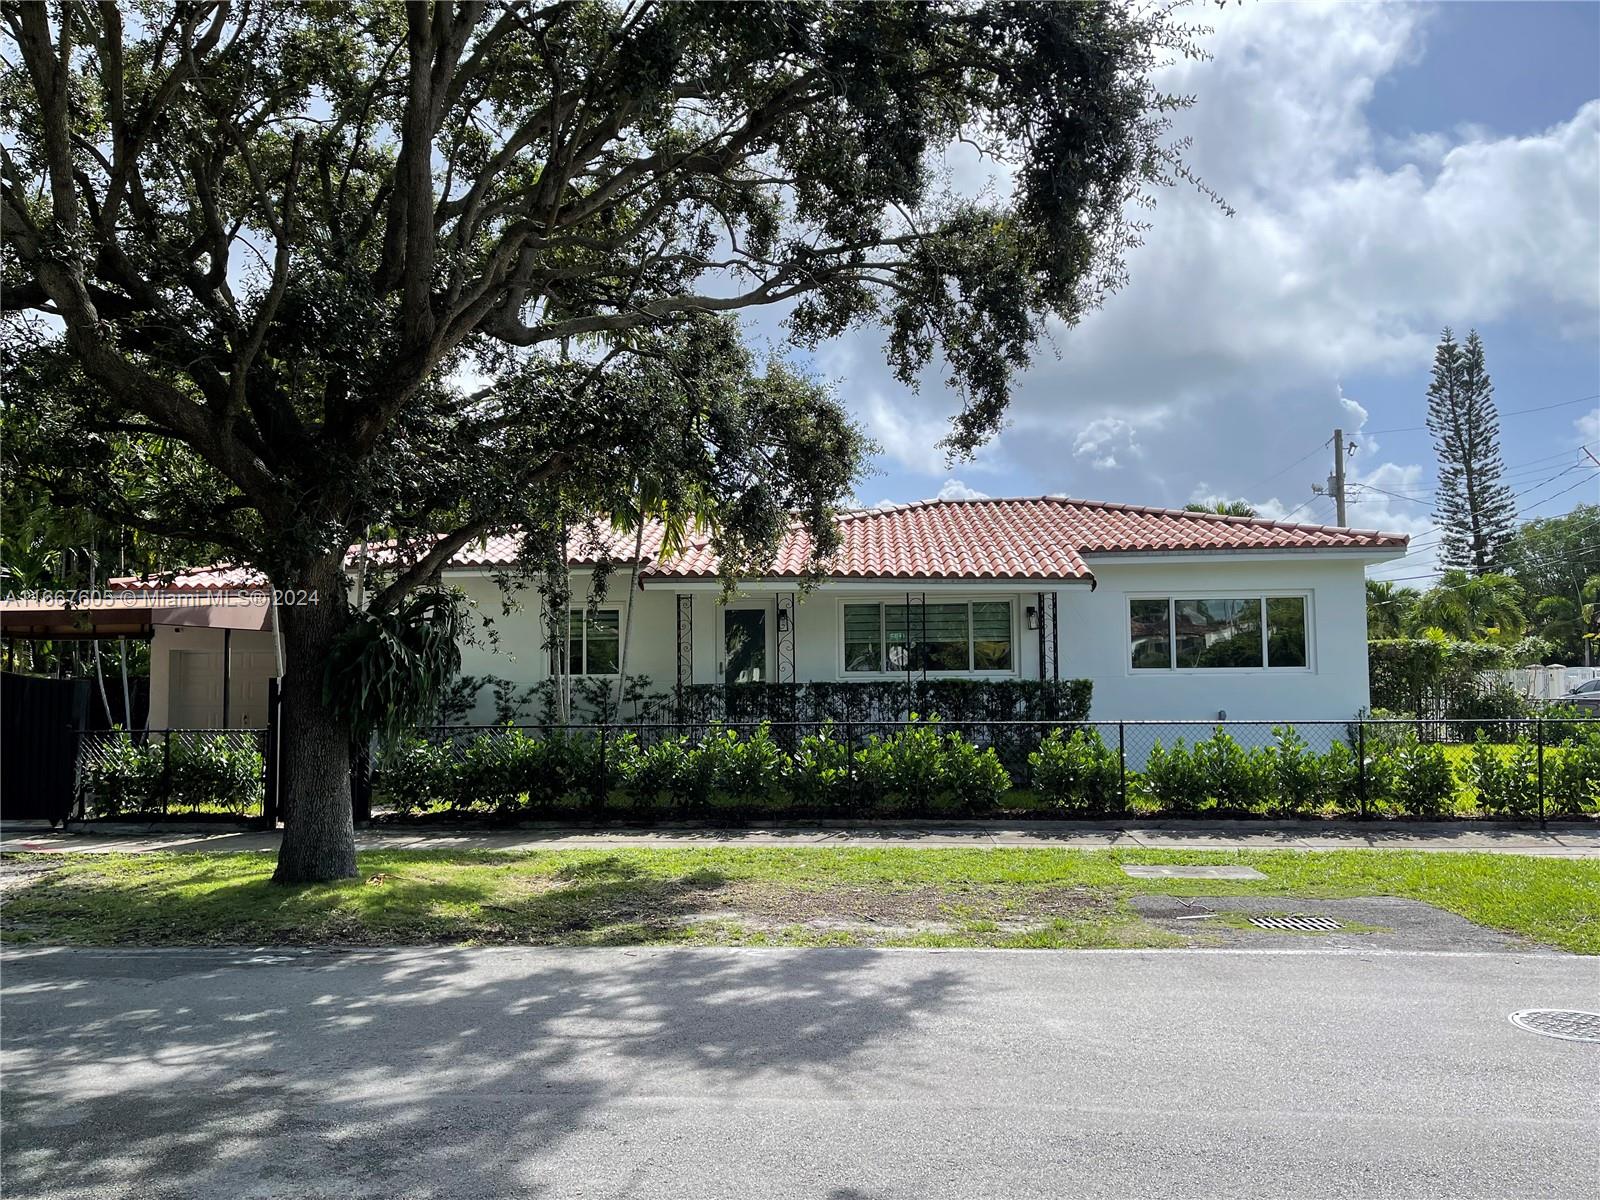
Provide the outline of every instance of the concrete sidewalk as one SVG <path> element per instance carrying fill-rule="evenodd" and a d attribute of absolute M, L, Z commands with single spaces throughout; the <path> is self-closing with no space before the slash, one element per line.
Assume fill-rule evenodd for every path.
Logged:
<path fill-rule="evenodd" d="M 641 828 L 554 827 L 495 830 L 372 828 L 357 830 L 357 844 L 361 850 L 514 851 L 635 847 L 721 846 L 982 848 L 986 847 L 1176 849 L 1221 851 L 1362 849 L 1493 852 L 1580 859 L 1600 859 L 1600 822 L 1553 822 L 1546 828 L 1466 822 L 1278 822 L 1173 820 L 1132 823 L 1056 821 L 1005 824 L 992 822 L 845 824 L 816 823 L 747 828 L 680 826 Z M 195 826 L 127 824 L 64 832 L 36 822 L 0 825 L 0 852 L 231 852 L 276 850 L 279 838 L 276 832 L 225 830 Z"/>

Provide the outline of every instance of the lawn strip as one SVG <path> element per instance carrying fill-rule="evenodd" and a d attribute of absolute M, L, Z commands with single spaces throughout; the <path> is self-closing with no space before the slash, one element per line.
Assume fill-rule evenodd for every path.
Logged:
<path fill-rule="evenodd" d="M 785 945 L 1153 946 L 1186 943 L 1146 923 L 1126 903 L 1135 894 L 1317 898 L 1393 896 L 1422 901 L 1484 925 L 1578 953 L 1600 953 L 1600 865 L 1589 862 L 1495 854 L 1382 851 L 1177 851 L 1147 850 L 706 847 L 525 852 L 376 851 L 361 854 L 359 880 L 289 889 L 270 884 L 271 859 L 261 854 L 51 855 L 56 869 L 6 887 L 0 930 L 7 941 L 104 945 L 382 945 L 446 943 Z M 1250 864 L 1267 875 L 1265 880 L 1130 879 L 1121 864 Z M 27 869 L 20 856 L 6 856 L 6 874 Z"/>

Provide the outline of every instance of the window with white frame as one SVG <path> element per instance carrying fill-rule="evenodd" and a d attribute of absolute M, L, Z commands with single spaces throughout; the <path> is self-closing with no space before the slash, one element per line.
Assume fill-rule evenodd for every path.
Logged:
<path fill-rule="evenodd" d="M 1245 597 L 1197 598 L 1173 597 L 1129 598 L 1130 665 L 1135 670 L 1208 669 L 1305 669 L 1308 665 L 1307 598 L 1302 595 L 1262 595 Z"/>
<path fill-rule="evenodd" d="M 843 604 L 844 671 L 848 674 L 893 673 L 913 670 L 935 672 L 1012 672 L 1014 663 L 1012 606 L 1009 600 L 928 603 L 924 605 L 870 602 Z"/>
<path fill-rule="evenodd" d="M 569 613 L 567 670 L 574 675 L 616 675 L 619 668 L 620 646 L 620 609 L 603 609 L 591 611 L 584 608 L 573 608 Z"/>

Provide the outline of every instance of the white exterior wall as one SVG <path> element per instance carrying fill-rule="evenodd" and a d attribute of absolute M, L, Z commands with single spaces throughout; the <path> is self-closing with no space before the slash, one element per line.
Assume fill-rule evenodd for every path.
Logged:
<path fill-rule="evenodd" d="M 1216 720 L 1221 712 L 1234 719 L 1345 720 L 1369 703 L 1365 620 L 1364 559 L 1285 554 L 1269 556 L 1176 556 L 1166 559 L 1090 558 L 1098 588 L 1075 585 L 1058 587 L 1059 677 L 1092 680 L 1094 719 Z M 1308 669 L 1131 670 L 1127 604 L 1130 596 L 1216 597 L 1297 593 L 1308 596 Z M 693 683 L 717 682 L 721 675 L 723 602 L 714 584 L 654 585 L 634 593 L 633 629 L 628 654 L 629 675 L 649 675 L 652 691 L 669 692 L 677 682 L 677 595 L 692 596 Z M 550 675 L 537 588 L 520 591 L 517 610 L 503 615 L 501 593 L 488 572 L 462 572 L 447 577 L 475 604 L 472 636 L 462 648 L 462 673 L 506 679 L 521 689 Z M 851 583 L 821 586 L 808 595 L 786 585 L 753 585 L 730 603 L 765 607 L 767 614 L 769 672 L 778 678 L 774 600 L 779 592 L 793 592 L 795 601 L 795 679 L 801 682 L 903 677 L 844 674 L 842 660 L 842 605 L 854 602 L 904 603 L 908 588 Z M 157 628 L 152 646 L 151 727 L 195 719 L 197 694 L 210 697 L 212 723 L 221 723 L 221 631 L 214 628 Z M 1025 611 L 1038 603 L 1039 587 L 932 584 L 911 587 L 912 598 L 1012 601 L 1015 678 L 1039 678 L 1039 632 L 1026 628 Z M 234 631 L 230 725 L 262 724 L 265 681 L 271 674 L 271 633 Z M 629 586 L 625 570 L 611 573 L 605 606 L 623 608 Z M 493 721 L 494 697 L 486 688 L 469 720 Z M 590 575 L 573 572 L 574 605 L 587 602 Z M 491 617 L 499 642 L 491 645 L 477 616 Z"/>
<path fill-rule="evenodd" d="M 634 593 L 633 627 L 628 654 L 628 673 L 648 675 L 652 691 L 669 692 L 677 682 L 677 598 L 680 593 L 692 597 L 691 650 L 694 683 L 712 683 L 721 678 L 724 602 L 716 586 L 697 583 L 679 586 L 656 584 Z M 776 600 L 780 593 L 794 595 L 795 679 L 800 682 L 850 679 L 859 680 L 903 678 L 903 673 L 845 676 L 842 660 L 842 606 L 847 603 L 905 603 L 906 588 L 821 587 L 808 594 L 788 585 L 753 585 L 725 604 L 737 607 L 761 607 L 767 612 L 768 663 L 771 679 L 778 679 Z M 500 591 L 489 574 L 464 572 L 450 576 L 449 582 L 464 589 L 478 613 L 493 619 L 499 646 L 490 645 L 478 619 L 470 620 L 476 633 L 462 649 L 462 674 L 508 679 L 520 690 L 550 675 L 539 592 L 533 587 L 519 593 L 519 610 L 502 616 Z M 1039 588 L 1018 591 L 992 586 L 930 586 L 912 589 L 913 599 L 926 595 L 927 601 L 1009 599 L 1012 603 L 1015 668 L 1008 677 L 1038 678 L 1038 632 L 1025 628 L 1025 608 L 1038 605 Z M 610 575 L 603 607 L 623 609 L 627 592 L 628 574 L 620 568 Z M 494 718 L 494 698 L 486 688 L 469 720 L 486 723 Z M 573 606 L 588 602 L 590 581 L 589 573 L 572 573 Z"/>
<path fill-rule="evenodd" d="M 1185 556 L 1183 560 L 1131 562 L 1089 558 L 1099 585 L 1094 592 L 1061 592 L 1061 670 L 1063 677 L 1084 677 L 1093 680 L 1093 719 L 1217 719 L 1222 711 L 1235 720 L 1344 720 L 1369 704 L 1364 561 L 1286 555 L 1258 558 Z M 1166 595 L 1178 598 L 1211 598 L 1260 594 L 1308 595 L 1308 669 L 1131 669 L 1128 598 Z"/>

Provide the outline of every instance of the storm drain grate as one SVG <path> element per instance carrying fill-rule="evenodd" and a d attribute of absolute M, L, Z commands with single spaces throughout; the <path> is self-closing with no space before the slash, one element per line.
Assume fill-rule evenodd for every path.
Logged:
<path fill-rule="evenodd" d="M 1560 1010 L 1530 1009 L 1512 1013 L 1509 1019 L 1513 1025 L 1528 1031 L 1559 1039 L 1600 1043 L 1600 1013 L 1577 1010 Z"/>
<path fill-rule="evenodd" d="M 1342 928 L 1341 923 L 1334 918 L 1323 916 L 1292 915 L 1288 916 L 1258 916 L 1249 918 L 1250 924 L 1263 929 L 1279 929 L 1309 931 L 1335 931 Z"/>

